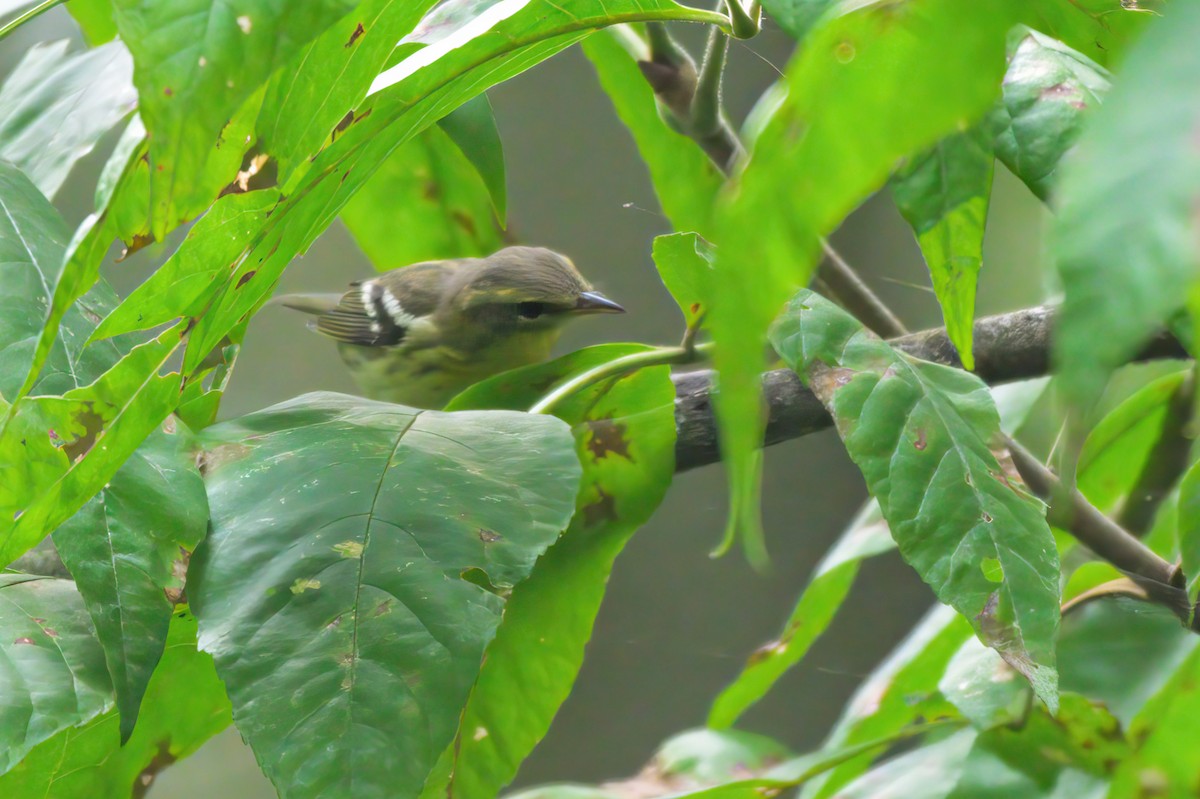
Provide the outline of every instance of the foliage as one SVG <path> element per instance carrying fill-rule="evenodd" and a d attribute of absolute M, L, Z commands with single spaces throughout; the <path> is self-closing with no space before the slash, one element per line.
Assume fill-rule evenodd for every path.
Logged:
<path fill-rule="evenodd" d="M 1195 791 L 1200 567 L 1200 467 L 1193 463 L 1195 367 L 1131 371 L 1130 359 L 1193 354 L 1200 335 L 1197 5 L 1180 2 L 877 0 L 728 0 L 715 12 L 664 0 L 324 0 L 292 6 L 260 0 L 72 0 L 67 6 L 89 46 L 33 45 L 0 88 L 0 560 L 0 786 L 5 796 L 142 796 L 157 773 L 233 722 L 282 797 L 496 797 L 512 782 L 574 686 L 616 559 L 702 445 L 721 448 L 732 488 L 725 550 L 738 535 L 755 566 L 767 561 L 758 505 L 764 429 L 807 402 L 811 430 L 831 420 L 873 497 L 812 575 L 776 639 L 757 650 L 712 705 L 705 728 L 672 736 L 631 781 L 528 789 L 520 797 L 802 797 L 1175 796 Z M 481 380 L 438 411 L 322 393 L 229 419 L 219 407 L 248 325 L 291 264 L 339 217 L 377 269 L 488 254 L 508 242 L 505 150 L 485 90 L 579 43 L 637 148 L 671 229 L 645 247 L 681 313 L 679 347 L 617 342 Z M 941 602 L 863 682 L 817 750 L 796 754 L 788 744 L 736 728 L 835 622 L 865 560 L 896 549 Z M 884 185 L 922 249 L 945 334 L 888 342 L 871 332 L 870 296 L 808 290 L 826 237 Z M 976 326 L 975 307 L 996 162 L 1056 211 L 1049 247 L 1062 294 L 1051 344 L 1020 315 Z M 761 14 L 796 40 L 795 55 L 739 132 L 720 104 L 727 38 L 755 35 Z M 72 168 L 95 150 L 105 154 L 90 214 L 73 234 L 54 204 Z M 104 279 L 111 249 L 130 254 L 154 244 L 168 256 L 122 297 Z M 677 402 L 671 367 L 711 357 L 716 388 L 697 407 Z M 1028 415 L 1067 431 L 1047 466 L 1017 443 Z M 766 343 L 810 390 L 762 394 Z M 707 25 L 710 44 L 699 64 L 670 36 L 673 22 Z M 0 3 L 0 39 L 52 4 Z M 1035 404 L 1047 381 L 988 385 L 1052 372 L 1062 408 Z M 62 559 L 54 577 L 29 572 L 33 547 Z"/>

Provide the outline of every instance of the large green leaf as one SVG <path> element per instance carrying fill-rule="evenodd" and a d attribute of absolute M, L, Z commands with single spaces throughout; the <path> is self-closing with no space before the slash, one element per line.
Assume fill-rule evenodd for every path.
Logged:
<path fill-rule="evenodd" d="M 217 148 L 244 152 L 248 142 L 226 135 L 230 120 L 277 69 L 284 65 L 310 41 L 356 6 L 353 0 L 313 0 L 300 4 L 281 4 L 267 0 L 234 0 L 228 3 L 211 0 L 179 0 L 167 4 L 150 0 L 114 0 L 117 27 L 134 56 L 134 80 L 139 92 L 141 117 L 151 135 L 149 157 L 151 167 L 150 224 L 152 236 L 160 241 L 168 230 L 204 209 L 215 197 L 215 189 L 233 180 L 235 174 L 205 175 L 210 155 Z"/>
<path fill-rule="evenodd" d="M 829 234 L 865 198 L 884 183 L 900 158 L 925 148 L 985 112 L 997 93 L 1004 66 L 1004 36 L 1014 20 L 1012 4 L 991 0 L 966 4 L 952 0 L 909 0 L 903 3 L 868 3 L 827 21 L 810 35 L 787 71 L 787 96 L 760 134 L 742 178 L 724 194 L 716 213 L 717 270 L 714 291 L 723 300 L 712 309 L 711 328 L 717 346 L 715 361 L 722 385 L 716 404 L 723 455 L 729 468 L 733 499 L 732 520 L 748 533 L 759 529 L 758 488 L 763 424 L 759 376 L 765 366 L 763 345 L 767 327 L 789 297 L 809 280 L 816 263 L 820 237 Z"/>
<path fill-rule="evenodd" d="M 1137 743 L 1134 753 L 1121 761 L 1108 796 L 1114 798 L 1153 796 L 1184 796 L 1195 791 L 1200 782 L 1200 759 L 1196 758 L 1195 735 L 1195 722 L 1200 710 L 1200 650 L 1191 653 L 1153 698 L 1147 702 L 1130 726 L 1130 738 Z"/>
<path fill-rule="evenodd" d="M 280 184 L 286 186 L 311 155 L 354 118 L 352 111 L 363 99 L 373 79 L 383 67 L 399 40 L 412 29 L 432 0 L 367 0 L 303 48 L 288 67 L 278 72 L 270 81 L 256 127 L 262 148 L 276 160 Z"/>
<path fill-rule="evenodd" d="M 999 418 L 986 386 L 978 378 L 956 369 L 912 359 L 873 336 L 844 311 L 806 289 L 796 297 L 772 329 L 771 342 L 779 353 L 801 376 L 829 410 L 850 455 L 862 471 L 871 493 L 878 501 L 902 554 L 943 601 L 970 619 L 979 637 L 1028 678 L 1041 699 L 1053 708 L 1055 703 L 1054 641 L 1059 621 L 1059 563 L 1042 504 L 1026 492 L 1012 468 L 1000 439 Z"/>
<path fill-rule="evenodd" d="M 1200 33 L 1200 6 L 1190 3 L 1172 4 L 1129 54 L 1119 80 L 1084 132 L 1058 186 L 1060 211 L 1054 237 L 1055 254 L 1064 291 L 1063 304 L 1055 325 L 1054 354 L 1066 396 L 1079 405 L 1094 401 L 1111 371 L 1139 350 L 1142 343 L 1183 306 L 1195 278 L 1200 249 L 1195 210 L 1200 201 L 1200 150 L 1194 145 L 1200 125 L 1200 89 L 1195 77 L 1200 71 L 1200 49 L 1193 45 Z"/>
<path fill-rule="evenodd" d="M 71 581 L 6 574 L 0 576 L 0 697 L 0 774 L 10 770 L 30 749 L 61 730 L 82 723 L 106 710 L 111 704 L 111 687 L 102 651 L 80 597 Z"/>
<path fill-rule="evenodd" d="M 112 40 L 117 34 L 116 26 L 113 17 L 112 5 L 110 0 L 69 0 L 64 5 L 80 27 L 89 44 L 94 47 Z"/>
<path fill-rule="evenodd" d="M 15 163 L 48 197 L 53 197 L 62 185 L 74 163 L 91 151 L 101 137 L 136 107 L 137 95 L 132 84 L 132 61 L 124 44 L 112 43 L 78 53 L 67 54 L 68 42 L 61 41 L 32 47 L 0 88 L 0 158 Z"/>
<path fill-rule="evenodd" d="M 0 395 L 15 400 L 30 365 L 62 263 L 68 234 L 60 216 L 29 179 L 14 166 L 0 162 Z M 65 314 L 62 334 L 49 350 L 47 364 L 32 387 L 39 393 L 61 393 L 92 381 L 115 362 L 120 353 L 112 343 L 86 349 L 82 345 L 103 316 L 115 305 L 115 294 L 103 282 Z"/>
<path fill-rule="evenodd" d="M 90 799 L 141 796 L 159 771 L 194 752 L 199 746 L 231 723 L 230 705 L 209 656 L 196 650 L 196 622 L 184 608 L 172 618 L 164 655 L 147 688 L 145 706 L 131 737 L 122 745 L 118 712 L 113 709 L 78 727 L 66 729 L 32 749 L 11 771 L 0 778 L 0 791 L 10 799 Z"/>
<path fill-rule="evenodd" d="M 587 39 L 581 47 L 596 70 L 602 87 L 613 103 L 618 115 L 632 136 L 647 167 L 661 208 L 677 231 L 709 231 L 711 211 L 714 199 L 723 182 L 722 174 L 694 140 L 672 129 L 661 117 L 653 91 L 638 69 L 637 61 L 650 59 L 649 47 L 627 29 L 615 28 Z"/>
<path fill-rule="evenodd" d="M 892 179 L 891 186 L 894 199 L 901 213 L 913 228 L 930 272 L 935 293 L 941 306 L 947 333 L 966 369 L 975 368 L 972 347 L 976 288 L 983 255 L 983 243 L 992 183 L 994 160 L 987 128 L 978 127 L 969 131 L 949 136 L 913 159 Z"/>
<path fill-rule="evenodd" d="M 520 764 L 543 736 L 574 682 L 617 554 L 657 507 L 670 484 L 674 468 L 674 390 L 667 367 L 653 367 L 584 391 L 558 406 L 555 413 L 572 425 L 583 473 L 576 514 L 564 537 L 541 558 L 530 579 L 515 588 L 496 638 L 487 650 L 487 659 L 466 708 L 455 748 L 453 776 L 446 795 L 463 799 L 490 799 L 512 780 Z M 617 344 L 588 348 L 548 363 L 508 372 L 473 387 L 452 402 L 450 408 L 480 407 L 527 408 L 550 386 L 568 376 L 646 347 Z"/>
<path fill-rule="evenodd" d="M 572 515 L 580 470 L 566 426 L 554 419 L 506 412 L 434 413 L 331 394 L 311 395 L 205 430 L 206 474 L 213 529 L 192 561 L 188 593 L 200 622 L 200 647 L 211 653 L 232 700 L 238 726 L 282 796 L 416 797 L 441 751 L 451 742 L 487 645 L 495 633 L 508 590 L 526 578 L 536 559 L 557 537 Z"/>
<path fill-rule="evenodd" d="M 103 649 L 116 694 L 122 741 L 133 731 L 143 695 L 164 650 L 175 600 L 181 596 L 188 554 L 205 534 L 208 518 L 204 486 L 195 462 L 190 431 L 172 416 L 152 434 L 94 498 L 53 534 L 56 547 L 84 599 Z"/>
<path fill-rule="evenodd" d="M 433 125 L 396 150 L 381 168 L 345 206 L 340 218 L 376 268 L 386 270 L 428 260 L 488 255 L 503 246 L 503 240 L 495 223 L 487 189 L 474 168 L 441 127 Z M 404 236 L 396 236 L 396 230 L 404 230 Z"/>
<path fill-rule="evenodd" d="M 1109 86 L 1108 72 L 1089 58 L 1051 38 L 1030 31 L 1022 33 L 1010 58 L 1000 101 L 989 115 L 986 125 L 992 135 L 996 157 L 1040 198 L 1047 200 L 1057 180 L 1057 170 L 1063 158 L 1075 143 L 1089 109 L 1099 105 Z"/>

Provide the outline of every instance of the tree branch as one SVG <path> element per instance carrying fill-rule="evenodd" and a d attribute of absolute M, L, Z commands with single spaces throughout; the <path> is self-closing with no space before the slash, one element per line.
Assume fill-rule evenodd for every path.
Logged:
<path fill-rule="evenodd" d="M 1050 368 L 1050 337 L 1054 308 L 1038 307 L 976 320 L 975 329 L 976 374 L 989 384 L 1008 382 L 1047 375 Z M 676 471 L 681 472 L 720 460 L 711 402 L 713 372 L 709 370 L 675 374 L 677 443 L 676 448 Z M 824 407 L 791 370 L 774 370 L 763 375 L 763 387 L 768 413 L 764 447 L 803 436 L 832 426 L 832 421 Z M 956 352 L 943 329 L 931 329 L 890 340 L 897 348 L 919 358 L 948 365 L 962 367 Z M 1162 334 L 1151 341 L 1133 360 L 1189 359 L 1185 349 L 1172 335 Z"/>

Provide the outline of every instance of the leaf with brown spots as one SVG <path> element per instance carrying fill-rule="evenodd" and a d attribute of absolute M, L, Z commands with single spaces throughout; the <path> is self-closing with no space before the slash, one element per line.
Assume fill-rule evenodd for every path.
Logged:
<path fill-rule="evenodd" d="M 862 472 L 903 555 L 941 599 L 969 619 L 980 638 L 1029 680 L 1040 698 L 1054 708 L 1057 681 L 1054 648 L 1059 616 L 1059 564 L 1053 538 L 1044 517 L 1044 506 L 1005 473 L 989 445 L 1000 433 L 1000 420 L 987 386 L 964 371 L 912 359 L 869 333 L 851 315 L 807 289 L 799 293 L 772 327 L 771 341 L 784 360 L 810 385 L 834 418 L 847 450 Z M 848 381 L 830 380 L 829 375 L 848 369 L 854 374 Z M 990 579 L 989 563 L 995 563 L 1003 575 L 999 584 Z"/>

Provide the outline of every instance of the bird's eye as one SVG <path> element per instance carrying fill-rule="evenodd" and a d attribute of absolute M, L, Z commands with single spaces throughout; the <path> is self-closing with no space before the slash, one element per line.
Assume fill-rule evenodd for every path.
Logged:
<path fill-rule="evenodd" d="M 544 303 L 538 302 L 522 302 L 518 304 L 518 313 L 521 318 L 530 320 L 537 319 L 545 313 L 546 307 Z"/>

